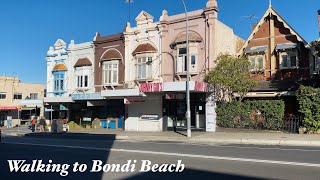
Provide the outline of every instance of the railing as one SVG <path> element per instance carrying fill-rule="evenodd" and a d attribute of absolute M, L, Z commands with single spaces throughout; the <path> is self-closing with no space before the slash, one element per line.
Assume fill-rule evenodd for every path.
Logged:
<path fill-rule="evenodd" d="M 298 133 L 299 131 L 299 127 L 301 124 L 303 119 L 302 116 L 288 115 L 287 114 L 284 118 L 284 122 L 283 131 L 291 133 Z"/>

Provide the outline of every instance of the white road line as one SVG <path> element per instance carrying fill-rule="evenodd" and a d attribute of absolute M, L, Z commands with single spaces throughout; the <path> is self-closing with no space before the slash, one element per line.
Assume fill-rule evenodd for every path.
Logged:
<path fill-rule="evenodd" d="M 165 152 L 145 151 L 139 150 L 116 149 L 110 148 L 112 149 L 102 148 L 91 147 L 75 146 L 56 145 L 48 144 L 41 144 L 27 143 L 7 142 L 3 142 L 3 144 L 7 144 L 28 145 L 37 146 L 54 147 L 63 148 L 78 149 L 95 150 L 106 151 L 117 152 L 138 153 L 143 154 L 162 155 L 171 156 L 186 157 L 193 158 L 212 159 L 217 160 L 236 161 L 243 162 L 264 163 L 268 164 L 287 165 L 295 166 L 314 167 L 320 167 L 320 164 L 310 163 L 293 162 L 269 160 L 257 159 L 236 158 L 232 157 L 212 156 L 201 155 L 189 154 L 171 153 Z"/>

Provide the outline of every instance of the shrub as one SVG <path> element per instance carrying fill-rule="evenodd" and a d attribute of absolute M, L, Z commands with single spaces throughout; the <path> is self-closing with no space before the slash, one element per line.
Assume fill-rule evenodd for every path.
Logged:
<path fill-rule="evenodd" d="M 303 116 L 303 126 L 307 128 L 308 131 L 317 131 L 320 127 L 320 88 L 316 88 L 304 86 L 300 86 L 299 90 L 297 92 L 297 98 L 299 102 L 299 111 Z"/>
<path fill-rule="evenodd" d="M 237 102 L 237 101 L 226 103 L 221 103 L 217 105 L 216 114 L 217 112 L 217 124 L 219 127 L 236 128 L 250 128 L 259 129 L 278 130 L 282 130 L 284 123 L 283 119 L 284 115 L 284 102 L 280 100 L 257 100 L 253 101 Z"/>

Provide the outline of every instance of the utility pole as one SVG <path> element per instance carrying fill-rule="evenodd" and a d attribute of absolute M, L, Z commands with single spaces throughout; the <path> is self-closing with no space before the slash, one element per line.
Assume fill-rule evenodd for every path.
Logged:
<path fill-rule="evenodd" d="M 189 39 L 188 34 L 189 36 L 188 29 L 188 14 L 186 6 L 184 0 L 181 0 L 183 4 L 185 12 L 186 18 L 186 45 L 187 63 L 187 73 L 186 90 L 186 97 L 187 109 L 186 113 L 187 123 L 187 137 L 191 137 L 191 119 L 190 102 L 190 94 L 189 83 L 190 79 L 189 66 L 190 62 L 189 57 Z"/>

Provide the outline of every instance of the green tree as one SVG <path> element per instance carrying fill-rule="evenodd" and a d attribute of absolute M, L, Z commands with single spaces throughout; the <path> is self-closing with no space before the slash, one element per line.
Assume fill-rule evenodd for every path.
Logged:
<path fill-rule="evenodd" d="M 250 69 L 250 63 L 247 59 L 243 58 L 237 58 L 232 56 L 228 54 L 222 54 L 216 59 L 215 63 L 217 64 L 216 68 L 212 70 L 206 75 L 205 80 L 207 82 L 215 88 L 215 94 L 217 99 L 222 102 L 235 101 L 239 96 L 238 101 L 242 101 L 245 96 L 249 91 L 257 86 L 258 82 L 254 80 L 251 76 Z M 237 96 L 234 96 L 236 92 Z"/>
<path fill-rule="evenodd" d="M 314 48 L 318 55 L 319 57 L 320 55 L 320 40 L 318 41 L 313 41 L 310 43 L 313 48 Z"/>

